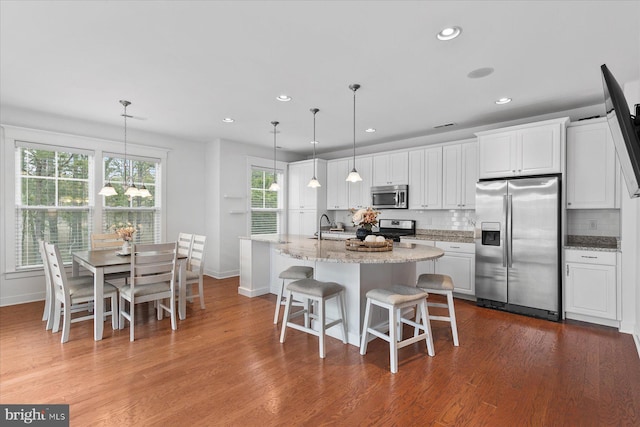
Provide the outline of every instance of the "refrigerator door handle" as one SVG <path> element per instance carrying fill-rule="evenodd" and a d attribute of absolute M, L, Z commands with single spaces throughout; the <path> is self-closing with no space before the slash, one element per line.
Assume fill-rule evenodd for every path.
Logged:
<path fill-rule="evenodd" d="M 507 222 L 506 226 L 508 230 L 507 232 L 508 248 L 507 258 L 508 268 L 513 268 L 513 245 L 512 238 L 513 240 L 512 231 L 512 227 L 513 221 L 512 214 L 513 216 L 512 203 L 512 195 L 508 195 L 507 218 Z"/>
<path fill-rule="evenodd" d="M 505 227 L 505 234 L 507 229 L 508 219 L 508 207 L 507 196 L 506 193 L 503 197 L 503 216 Z M 502 263 L 505 268 L 507 267 L 507 253 L 508 235 L 505 235 L 503 239 Z"/>

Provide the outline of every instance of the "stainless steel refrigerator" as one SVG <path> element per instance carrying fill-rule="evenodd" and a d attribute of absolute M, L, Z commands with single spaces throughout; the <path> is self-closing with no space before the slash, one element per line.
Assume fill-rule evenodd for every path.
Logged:
<path fill-rule="evenodd" d="M 480 235 L 476 237 L 476 293 L 478 305 L 554 320 L 561 319 L 560 232 L 561 228 L 560 203 L 560 178 L 556 175 L 515 179 L 483 181 L 476 184 L 476 206 L 477 226 L 480 230 Z"/>

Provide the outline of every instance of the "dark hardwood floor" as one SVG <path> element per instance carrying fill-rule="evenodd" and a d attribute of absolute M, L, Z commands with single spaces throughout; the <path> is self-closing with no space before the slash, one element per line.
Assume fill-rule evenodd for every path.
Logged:
<path fill-rule="evenodd" d="M 207 278 L 205 288 L 207 310 L 201 311 L 198 304 L 188 304 L 187 319 L 179 322 L 179 330 L 171 331 L 169 319 L 156 321 L 152 310 L 139 309 L 135 343 L 130 343 L 128 327 L 115 333 L 106 321 L 104 340 L 93 342 L 91 321 L 71 325 L 70 342 L 60 345 L 60 335 L 45 331 L 41 320 L 43 302 L 0 308 L 0 403 L 38 404 L 68 403 L 72 426 L 108 425 L 113 426 L 169 425 L 192 426 L 352 425 L 437 426 L 640 426 L 640 361 L 632 337 L 612 329 L 575 322 L 555 323 L 476 307 L 471 301 L 455 300 L 461 347 L 454 348 L 447 323 L 433 322 L 436 356 L 429 358 L 423 345 L 415 344 L 400 350 L 398 374 L 390 374 L 387 344 L 378 339 L 370 343 L 367 356 L 360 356 L 357 348 L 328 337 L 326 360 L 318 359 L 317 338 L 291 329 L 284 345 L 279 343 L 279 328 L 271 324 L 276 296 L 270 295 L 251 299 L 237 295 L 238 278 L 219 280 Z"/>

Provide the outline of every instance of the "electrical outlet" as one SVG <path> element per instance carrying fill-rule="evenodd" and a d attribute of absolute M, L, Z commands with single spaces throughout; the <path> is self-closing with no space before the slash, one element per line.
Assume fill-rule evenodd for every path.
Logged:
<path fill-rule="evenodd" d="M 589 223 L 589 229 L 592 230 L 597 230 L 597 221 L 595 220 L 589 220 L 588 225 Z"/>

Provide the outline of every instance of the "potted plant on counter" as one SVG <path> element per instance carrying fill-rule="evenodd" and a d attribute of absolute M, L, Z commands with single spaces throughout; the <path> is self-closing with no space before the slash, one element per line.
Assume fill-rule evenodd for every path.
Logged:
<path fill-rule="evenodd" d="M 366 236 L 372 234 L 372 227 L 377 226 L 378 222 L 377 217 L 380 212 L 376 211 L 369 207 L 370 208 L 357 210 L 355 209 L 350 209 L 352 216 L 352 221 L 354 226 L 358 227 L 356 231 L 356 237 L 361 240 L 365 240 Z"/>

